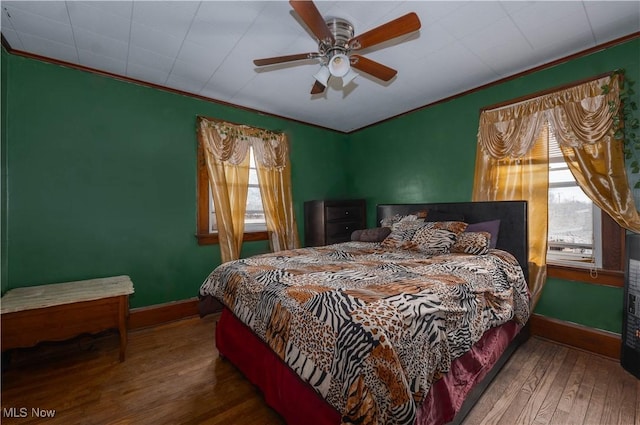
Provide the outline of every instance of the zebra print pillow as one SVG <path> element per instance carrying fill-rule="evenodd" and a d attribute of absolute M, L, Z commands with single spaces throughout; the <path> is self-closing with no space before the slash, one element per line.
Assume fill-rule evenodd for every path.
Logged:
<path fill-rule="evenodd" d="M 432 222 L 421 222 L 412 221 L 408 222 L 398 223 L 392 228 L 391 234 L 380 244 L 385 248 L 413 250 L 423 252 L 428 255 L 436 255 L 448 253 L 456 240 L 457 236 L 466 229 L 467 223 L 454 221 Z"/>
<path fill-rule="evenodd" d="M 455 242 L 451 248 L 451 253 L 463 253 L 477 255 L 486 255 L 489 251 L 491 234 L 487 232 L 468 232 L 459 233 Z"/>
<path fill-rule="evenodd" d="M 418 229 L 426 224 L 425 222 L 416 220 L 399 221 L 391 226 L 391 232 L 381 243 L 382 246 L 386 248 L 415 249 L 415 247 L 411 240 Z"/>
<path fill-rule="evenodd" d="M 433 228 L 429 226 L 425 226 L 417 231 L 411 241 L 416 245 L 415 249 L 428 255 L 438 255 L 445 254 L 449 252 L 456 239 L 456 233 L 449 230 L 443 229 Z"/>

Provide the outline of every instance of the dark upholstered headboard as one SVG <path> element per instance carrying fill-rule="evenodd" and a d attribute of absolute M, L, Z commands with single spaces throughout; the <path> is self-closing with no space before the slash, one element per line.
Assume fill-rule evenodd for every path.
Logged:
<path fill-rule="evenodd" d="M 460 214 L 464 217 L 464 221 L 470 224 L 499 219 L 500 226 L 496 248 L 509 252 L 516 257 L 523 269 L 525 276 L 528 282 L 528 236 L 527 201 L 485 201 L 479 202 L 430 203 L 417 204 L 377 204 L 377 226 L 383 218 L 391 217 L 397 214 L 404 215 L 423 210 L 428 210 L 454 214 Z"/>

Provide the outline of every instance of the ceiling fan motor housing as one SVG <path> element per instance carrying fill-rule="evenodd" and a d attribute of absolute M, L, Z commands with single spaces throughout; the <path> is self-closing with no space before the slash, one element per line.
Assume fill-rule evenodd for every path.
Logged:
<path fill-rule="evenodd" d="M 350 22 L 344 19 L 335 17 L 328 17 L 325 21 L 334 37 L 335 41 L 327 40 L 319 40 L 318 44 L 319 54 L 330 60 L 335 54 L 343 54 L 347 55 L 349 51 L 348 41 L 354 37 L 354 27 Z"/>

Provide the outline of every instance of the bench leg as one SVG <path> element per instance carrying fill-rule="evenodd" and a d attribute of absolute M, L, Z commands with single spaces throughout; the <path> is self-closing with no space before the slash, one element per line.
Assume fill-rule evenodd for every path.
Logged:
<path fill-rule="evenodd" d="M 118 326 L 120 339 L 119 360 L 122 363 L 125 359 L 125 354 L 127 343 L 127 326 L 128 296 L 121 296 L 119 303 L 119 313 Z"/>

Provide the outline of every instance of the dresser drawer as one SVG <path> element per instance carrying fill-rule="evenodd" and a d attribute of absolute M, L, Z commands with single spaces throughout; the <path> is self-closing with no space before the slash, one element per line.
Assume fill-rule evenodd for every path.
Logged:
<path fill-rule="evenodd" d="M 306 246 L 320 246 L 350 241 L 351 235 L 355 230 L 363 229 L 367 226 L 366 215 L 366 201 L 363 199 L 347 199 L 343 200 L 318 200 L 308 201 L 304 202 L 305 222 L 304 228 L 305 232 L 305 242 Z"/>
<path fill-rule="evenodd" d="M 348 241 L 353 231 L 363 228 L 360 222 L 346 221 L 342 222 L 335 222 L 326 224 L 326 236 L 328 244 L 329 240 L 339 239 L 343 239 L 343 241 Z M 331 243 L 335 243 L 337 242 L 329 242 Z"/>
<path fill-rule="evenodd" d="M 326 241 L 326 245 L 328 245 L 346 242 L 350 241 L 350 236 L 342 235 L 338 236 L 332 237 L 327 237 Z"/>
<path fill-rule="evenodd" d="M 326 209 L 326 218 L 327 222 L 337 221 L 348 220 L 358 221 L 362 219 L 362 208 L 359 206 L 327 206 Z"/>

